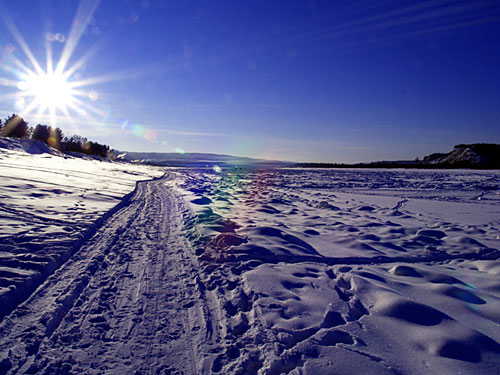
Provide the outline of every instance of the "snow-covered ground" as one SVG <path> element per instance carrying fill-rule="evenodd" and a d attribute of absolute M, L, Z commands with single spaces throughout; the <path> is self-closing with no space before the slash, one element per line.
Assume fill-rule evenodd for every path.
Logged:
<path fill-rule="evenodd" d="M 0 147 L 0 275 L 3 318 L 0 324 L 0 373 L 169 374 L 490 374 L 500 372 L 500 174 L 496 171 L 339 170 L 165 169 L 81 159 L 36 151 L 31 144 L 21 149 L 13 143 Z"/>
<path fill-rule="evenodd" d="M 237 348 L 235 359 L 229 354 L 219 356 L 221 373 L 244 373 L 247 368 L 259 369 L 261 374 L 373 374 L 484 373 L 500 371 L 500 175 L 497 171 L 307 170 L 231 171 L 184 170 L 176 171 L 178 187 L 196 215 L 193 224 L 200 233 L 201 243 L 209 244 L 196 249 L 205 269 L 207 287 L 220 303 L 228 323 L 225 333 L 226 347 Z"/>
<path fill-rule="evenodd" d="M 96 221 L 116 206 L 134 190 L 137 181 L 149 179 L 160 176 L 164 173 L 158 169 L 122 163 L 112 163 L 89 158 L 84 159 L 64 155 L 38 141 L 0 138 L 0 317 L 4 316 L 20 301 L 25 298 L 50 274 L 66 260 L 95 229 Z"/>

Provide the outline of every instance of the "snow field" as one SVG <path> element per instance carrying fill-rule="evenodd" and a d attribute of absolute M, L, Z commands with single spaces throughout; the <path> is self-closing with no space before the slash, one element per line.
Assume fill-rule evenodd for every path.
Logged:
<path fill-rule="evenodd" d="M 207 170 L 178 170 L 177 186 L 196 214 L 191 224 L 197 228 L 199 235 L 194 247 L 205 270 L 204 283 L 220 303 L 226 324 L 222 342 L 225 349 L 214 361 L 211 371 L 215 373 L 303 374 L 408 373 L 486 373 L 500 368 L 500 325 L 499 238 L 500 209 L 498 205 L 500 177 L 495 172 L 447 171 L 231 171 L 220 174 Z"/>
<path fill-rule="evenodd" d="M 315 170 L 258 170 L 164 169 L 67 157 L 36 143 L 2 142 L 0 150 L 0 280 L 3 316 L 0 322 L 0 374 L 34 373 L 41 374 L 286 374 L 492 374 L 500 370 L 500 193 L 500 176 L 494 171 Z"/>

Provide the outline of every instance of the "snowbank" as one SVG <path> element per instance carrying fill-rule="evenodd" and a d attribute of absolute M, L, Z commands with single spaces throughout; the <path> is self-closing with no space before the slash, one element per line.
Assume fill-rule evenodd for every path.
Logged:
<path fill-rule="evenodd" d="M 121 163 L 115 163 L 77 158 L 65 155 L 39 141 L 7 138 L 0 138 L 0 317 L 2 317 L 33 291 L 41 282 L 64 262 L 78 248 L 78 244 L 93 230 L 96 220 L 122 201 L 124 196 L 134 190 L 136 181 L 150 179 L 163 173 L 157 169 Z"/>
<path fill-rule="evenodd" d="M 39 140 L 25 139 L 12 138 L 6 137 L 0 137 L 0 150 L 7 150 L 24 151 L 31 154 L 41 154 L 45 153 L 59 156 L 63 156 L 64 154 L 57 150 L 49 146 L 45 143 Z"/>

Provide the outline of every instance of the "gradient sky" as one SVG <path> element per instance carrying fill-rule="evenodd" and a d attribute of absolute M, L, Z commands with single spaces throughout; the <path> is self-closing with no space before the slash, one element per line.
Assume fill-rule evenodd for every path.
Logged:
<path fill-rule="evenodd" d="M 448 152 L 454 144 L 482 142 L 500 143 L 500 4 L 499 0 L 371 1 L 332 0 L 300 1 L 224 1 L 102 0 L 0 1 L 0 118 L 15 112 L 20 114 L 32 125 L 51 121 L 47 111 L 27 110 L 29 98 L 20 99 L 21 64 L 34 71 L 34 58 L 45 71 L 49 59 L 55 66 L 61 57 L 67 62 L 66 70 L 75 67 L 67 82 L 80 82 L 78 104 L 65 112 L 56 109 L 56 124 L 67 134 L 77 133 L 121 150 L 171 152 L 207 152 L 297 161 L 350 162 L 420 158 L 432 152 Z M 49 47 L 53 58 L 45 58 Z"/>

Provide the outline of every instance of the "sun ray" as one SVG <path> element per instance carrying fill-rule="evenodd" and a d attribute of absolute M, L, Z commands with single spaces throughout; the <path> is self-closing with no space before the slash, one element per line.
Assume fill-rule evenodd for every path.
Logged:
<path fill-rule="evenodd" d="M 79 133 L 79 130 L 77 125 L 73 118 L 69 113 L 65 107 L 63 110 L 63 114 L 64 113 L 66 119 L 68 120 L 70 126 L 73 130 L 75 133 Z"/>
<path fill-rule="evenodd" d="M 104 44 L 101 40 L 101 42 L 95 45 L 85 52 L 85 54 L 81 57 L 74 63 L 66 69 L 63 73 L 64 78 L 67 79 L 74 74 L 77 70 L 82 68 L 87 62 L 90 58 L 94 56 L 101 48 L 104 48 Z"/>
<path fill-rule="evenodd" d="M 12 100 L 18 98 L 20 95 L 17 93 L 8 93 L 0 95 L 0 100 Z"/>
<path fill-rule="evenodd" d="M 35 97 L 30 103 L 30 104 L 23 109 L 20 114 L 21 114 L 22 117 L 25 117 L 32 113 L 35 108 L 39 107 L 39 106 Z"/>
<path fill-rule="evenodd" d="M 14 65 L 16 70 L 15 74 L 19 75 L 25 73 L 23 74 L 28 74 L 34 72 L 20 60 L 16 58 L 13 58 L 12 61 L 12 65 Z"/>
<path fill-rule="evenodd" d="M 73 97 L 84 97 L 88 96 L 88 93 L 86 91 L 78 90 L 72 90 L 73 94 Z M 69 87 L 73 88 L 74 87 L 70 84 L 69 83 Z"/>
<path fill-rule="evenodd" d="M 138 78 L 144 75 L 149 73 L 152 67 L 146 66 L 140 68 L 124 70 L 108 74 L 97 76 L 92 77 L 75 82 L 71 83 L 73 88 L 92 85 L 98 84 L 120 80 L 125 79 L 129 79 Z"/>
<path fill-rule="evenodd" d="M 53 72 L 53 68 L 52 51 L 51 42 L 50 44 L 47 40 L 46 45 L 46 59 L 47 69 L 47 73 L 52 74 Z"/>
<path fill-rule="evenodd" d="M 88 0 L 84 1 L 80 1 L 72 26 L 63 51 L 56 67 L 55 74 L 62 74 L 66 67 L 74 51 L 78 44 L 81 37 L 99 4 L 100 0 Z"/>
<path fill-rule="evenodd" d="M 15 24 L 13 22 L 7 11 L 4 7 L 0 1 L 0 15 L 10 32 L 21 48 L 30 61 L 33 66 L 38 73 L 43 73 L 43 70 L 31 51 Z"/>
<path fill-rule="evenodd" d="M 78 103 L 80 107 L 97 115 L 101 117 L 103 117 L 107 116 L 108 111 L 98 109 L 96 107 L 83 102 L 77 99 L 79 103 Z"/>
<path fill-rule="evenodd" d="M 416 28 L 415 32 L 425 34 L 431 23 L 433 27 L 444 29 L 448 27 L 452 28 L 466 27 L 472 24 L 478 24 L 496 21 L 491 15 L 497 15 L 491 6 L 484 8 L 484 5 L 477 3 L 436 1 L 428 0 L 413 5 L 397 8 L 377 14 L 361 18 L 348 22 L 333 23 L 326 27 L 311 31 L 290 36 L 289 39 L 306 38 L 314 39 L 319 37 L 328 38 L 334 38 L 381 32 L 390 32 L 393 30 L 397 35 L 411 27 Z M 476 19 L 473 21 L 464 21 L 471 17 Z M 453 18 L 459 18 L 457 21 Z"/>
<path fill-rule="evenodd" d="M 37 118 L 50 121 L 50 126 L 56 126 L 60 120 L 79 123 L 83 122 L 93 124 L 96 128 L 108 123 L 110 110 L 102 110 L 98 106 L 99 95 L 89 87 L 95 85 L 130 78 L 137 78 L 150 73 L 152 64 L 140 68 L 124 70 L 95 76 L 88 76 L 82 79 L 78 76 L 78 72 L 86 65 L 90 58 L 102 49 L 105 45 L 102 39 L 87 50 L 74 62 L 72 59 L 81 38 L 101 0 L 80 0 L 67 39 L 58 42 L 65 43 L 61 51 L 55 48 L 53 38 L 45 38 L 45 61 L 36 59 L 25 40 L 9 15 L 4 10 L 0 0 L 0 17 L 4 22 L 27 59 L 22 60 L 11 51 L 6 56 L 1 68 L 13 77 L 8 80 L 4 79 L 1 83 L 3 87 L 16 88 L 15 92 L 7 94 L 0 94 L 0 98 L 8 98 L 15 103 L 15 108 L 21 116 L 33 115 Z M 54 56 L 56 51 L 60 52 L 60 56 Z M 51 31 L 45 30 L 49 35 Z"/>

